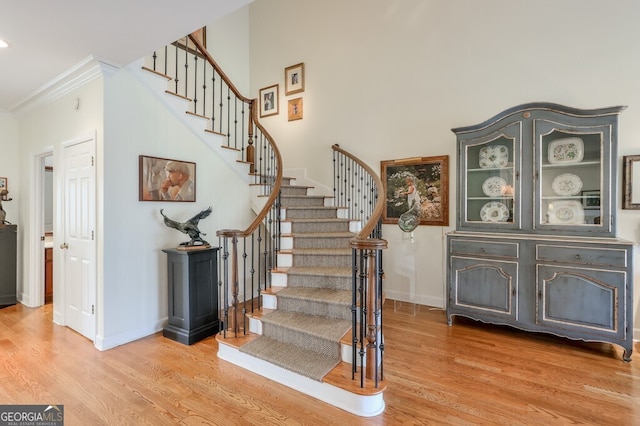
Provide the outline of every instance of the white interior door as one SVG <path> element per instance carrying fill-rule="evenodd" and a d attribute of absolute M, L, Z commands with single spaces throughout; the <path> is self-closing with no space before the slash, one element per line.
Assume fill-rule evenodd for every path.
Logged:
<path fill-rule="evenodd" d="M 65 324 L 94 342 L 95 336 L 96 272 L 95 215 L 95 138 L 64 147 L 64 242 L 60 245 L 64 254 Z"/>

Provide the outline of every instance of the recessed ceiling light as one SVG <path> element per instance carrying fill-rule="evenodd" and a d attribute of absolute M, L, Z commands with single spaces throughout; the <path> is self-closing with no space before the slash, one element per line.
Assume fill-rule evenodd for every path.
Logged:
<path fill-rule="evenodd" d="M 6 48 L 10 45 L 7 42 L 1 39 L 0 40 L 0 48 Z"/>

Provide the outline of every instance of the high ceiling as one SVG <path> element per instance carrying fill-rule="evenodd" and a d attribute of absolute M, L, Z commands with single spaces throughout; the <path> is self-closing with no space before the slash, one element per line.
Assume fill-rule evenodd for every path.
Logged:
<path fill-rule="evenodd" d="M 0 37 L 10 44 L 9 48 L 0 50 L 0 111 L 11 111 L 27 100 L 52 81 L 90 56 L 123 66 L 180 37 L 212 22 L 251 2 L 253 0 L 189 0 L 180 2 L 173 0 L 17 0 L 0 2 Z"/>

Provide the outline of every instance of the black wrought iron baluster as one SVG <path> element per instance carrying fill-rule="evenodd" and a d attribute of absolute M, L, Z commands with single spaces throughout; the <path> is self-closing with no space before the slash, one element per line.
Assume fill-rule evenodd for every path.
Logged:
<path fill-rule="evenodd" d="M 174 91 L 176 94 L 179 93 L 178 86 L 179 79 L 178 74 L 179 74 L 178 70 L 179 70 L 178 66 L 179 62 L 179 50 L 176 44 L 175 49 L 175 74 L 174 78 L 175 84 L 175 89 Z"/>
<path fill-rule="evenodd" d="M 235 148 L 238 148 L 234 145 L 231 145 L 231 136 L 230 132 L 231 126 L 231 97 L 230 95 L 231 91 L 229 86 L 227 86 L 227 121 L 226 125 L 227 133 L 226 131 L 227 141 L 227 146 Z"/>
<path fill-rule="evenodd" d="M 223 135 L 223 128 L 222 130 L 223 120 L 223 80 L 221 76 L 220 78 L 220 84 L 219 89 L 220 89 L 219 118 L 219 133 Z"/>
<path fill-rule="evenodd" d="M 245 102 L 241 100 L 241 115 L 240 126 L 241 130 L 240 132 L 241 138 L 242 152 L 244 153 L 242 158 L 246 161 L 251 160 L 248 158 L 247 147 L 246 145 L 247 143 L 249 135 L 248 134 L 248 128 L 245 122 Z M 245 138 L 245 132 L 247 133 Z"/>
<path fill-rule="evenodd" d="M 243 255 L 242 253 L 243 260 L 243 267 L 241 273 L 243 284 L 243 298 L 242 307 L 243 329 L 243 334 L 247 335 L 247 320 L 248 322 L 247 313 L 247 287 L 246 289 L 247 283 L 246 277 L 247 265 L 247 256 L 248 258 L 247 249 L 247 237 L 243 237 Z"/>
<path fill-rule="evenodd" d="M 198 79 L 197 80 L 198 72 L 198 57 L 197 53 L 194 53 L 194 89 L 193 106 L 193 110 L 194 114 L 198 113 L 197 109 L 198 97 L 198 83 L 197 85 Z"/>
<path fill-rule="evenodd" d="M 164 74 L 167 75 L 168 69 L 168 46 L 165 46 L 164 49 Z"/>
<path fill-rule="evenodd" d="M 184 89 L 183 96 L 188 98 L 188 71 L 189 67 L 188 60 L 188 45 L 189 41 L 188 37 L 186 38 L 185 39 L 185 54 L 184 67 L 185 71 L 184 78 Z"/>
<path fill-rule="evenodd" d="M 250 267 L 250 271 L 249 269 L 250 274 L 251 292 L 251 313 L 254 314 L 254 296 L 256 292 L 255 283 L 255 236 L 256 232 L 251 234 L 251 248 Z M 260 303 L 260 292 L 258 286 L 258 303 Z M 258 305 L 258 309 L 261 307 Z"/>
<path fill-rule="evenodd" d="M 203 75 L 202 96 L 203 101 L 202 106 L 202 116 L 206 118 L 206 110 L 207 88 L 207 70 L 210 64 L 206 61 L 202 61 L 204 62 L 203 71 Z"/>
<path fill-rule="evenodd" d="M 215 99 L 216 95 L 216 74 L 215 67 L 212 72 L 212 93 L 211 97 L 212 109 L 211 122 L 212 120 L 211 131 L 215 131 L 216 118 L 215 115 L 215 107 L 216 103 Z"/>
<path fill-rule="evenodd" d="M 382 250 L 377 250 L 376 269 L 377 275 L 376 279 L 377 283 L 377 293 L 376 297 L 378 306 L 377 315 L 379 319 L 377 323 L 379 327 L 378 339 L 380 339 L 378 344 L 380 356 L 379 363 L 375 364 L 380 366 L 380 380 L 384 380 L 384 343 L 383 320 L 382 312 L 383 282 Z M 376 389 L 378 386 L 378 382 L 376 379 Z"/>
<path fill-rule="evenodd" d="M 352 249 L 352 283 L 351 287 L 352 291 L 352 307 L 351 305 L 352 320 L 352 380 L 355 380 L 355 374 L 357 371 L 357 350 L 359 332 L 357 327 L 358 319 L 357 315 L 358 301 L 358 274 L 358 249 Z"/>
<path fill-rule="evenodd" d="M 238 149 L 238 128 L 237 130 L 238 120 L 237 118 L 238 114 L 238 100 L 237 96 L 234 95 L 234 103 L 233 126 L 234 147 Z M 241 159 L 244 160 L 245 158 L 245 154 L 243 148 L 241 151 Z M 230 99 L 229 97 L 229 102 L 231 103 Z"/>

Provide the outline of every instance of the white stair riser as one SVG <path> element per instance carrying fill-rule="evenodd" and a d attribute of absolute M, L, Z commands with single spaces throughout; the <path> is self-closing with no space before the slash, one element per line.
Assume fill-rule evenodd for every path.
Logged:
<path fill-rule="evenodd" d="M 278 253 L 277 256 L 277 263 L 279 267 L 291 267 L 292 265 L 293 259 L 293 255 L 289 253 Z"/>

